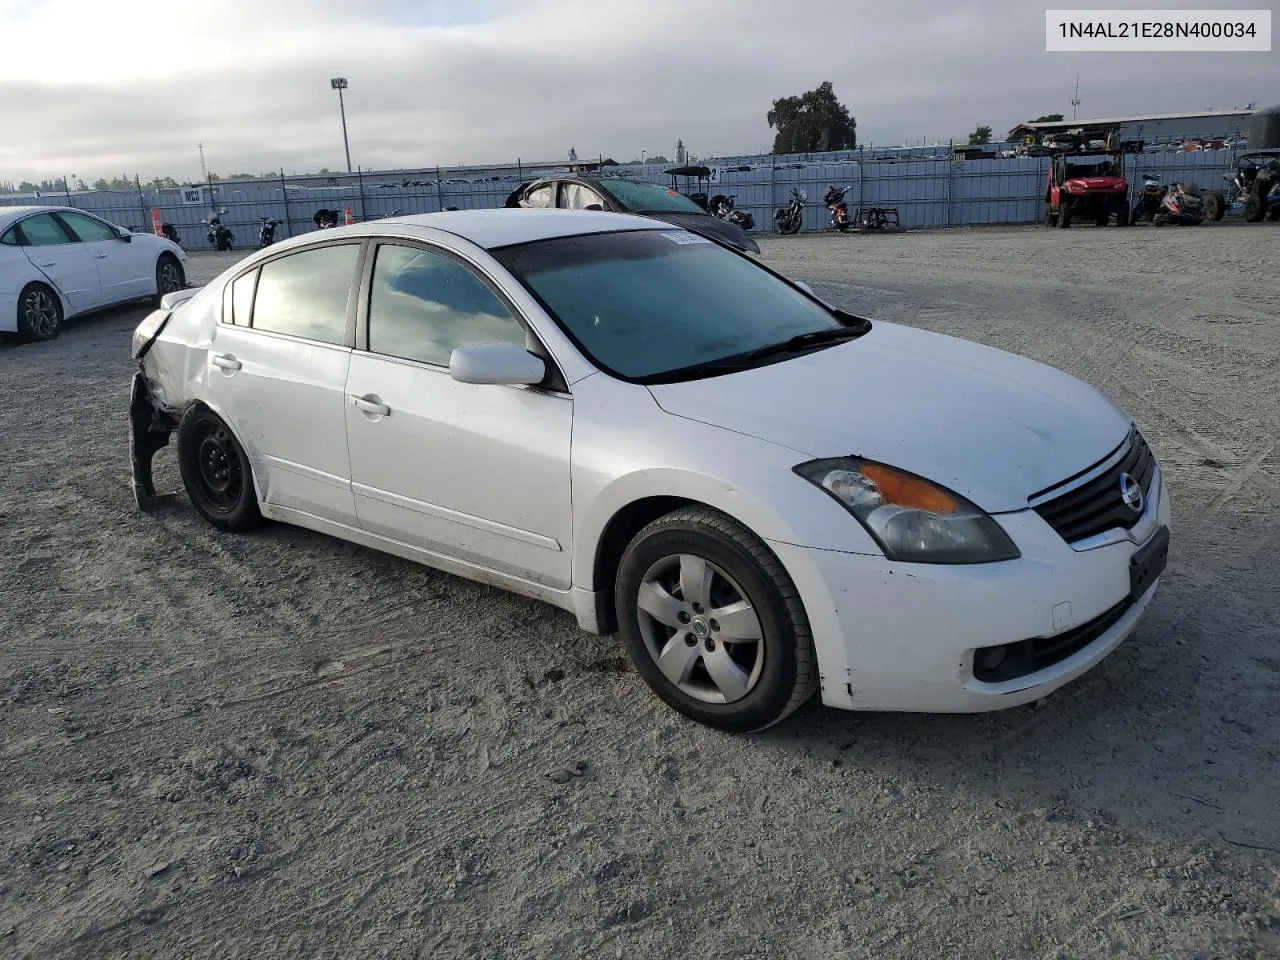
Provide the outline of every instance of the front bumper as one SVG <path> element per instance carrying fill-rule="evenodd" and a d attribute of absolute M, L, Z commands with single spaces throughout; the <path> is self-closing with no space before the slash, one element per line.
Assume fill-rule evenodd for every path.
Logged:
<path fill-rule="evenodd" d="M 994 564 L 952 566 L 896 563 L 879 557 L 769 542 L 796 583 L 808 614 L 818 657 L 823 702 L 831 706 L 861 710 L 954 713 L 988 711 L 1021 705 L 1046 695 L 1089 670 L 1118 646 L 1139 622 L 1155 591 L 1155 583 L 1085 645 L 1041 670 L 998 683 L 981 682 L 974 675 L 975 650 L 1076 631 L 1122 604 L 1130 594 L 1130 559 L 1163 527 L 1169 527 L 1171 511 L 1167 489 L 1159 477 L 1159 498 L 1153 498 L 1133 532 L 1134 537 L 1083 551 L 1073 550 L 1032 510 L 996 516 L 1023 553 L 1020 559 Z"/>

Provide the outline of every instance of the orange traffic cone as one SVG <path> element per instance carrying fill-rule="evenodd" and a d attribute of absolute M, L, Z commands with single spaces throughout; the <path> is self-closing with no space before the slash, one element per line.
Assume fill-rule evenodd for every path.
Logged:
<path fill-rule="evenodd" d="M 355 223 L 353 212 L 351 207 L 347 206 L 345 210 L 345 225 L 351 225 Z"/>

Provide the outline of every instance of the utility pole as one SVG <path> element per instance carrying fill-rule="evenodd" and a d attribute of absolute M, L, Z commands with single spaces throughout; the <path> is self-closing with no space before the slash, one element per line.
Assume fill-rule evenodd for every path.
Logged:
<path fill-rule="evenodd" d="M 1077 109 L 1081 102 L 1079 98 L 1079 73 L 1076 77 L 1074 97 L 1071 101 L 1073 112 L 1073 121 L 1077 119 Z"/>
<path fill-rule="evenodd" d="M 349 85 L 346 78 L 339 77 L 330 79 L 331 88 L 337 90 L 339 98 L 342 123 L 344 146 L 348 171 L 348 173 L 352 173 L 352 167 L 351 163 L 345 114 L 345 108 L 343 96 L 343 90 L 347 89 Z"/>
<path fill-rule="evenodd" d="M 198 144 L 203 180 L 208 181 L 208 177 L 202 143 Z"/>

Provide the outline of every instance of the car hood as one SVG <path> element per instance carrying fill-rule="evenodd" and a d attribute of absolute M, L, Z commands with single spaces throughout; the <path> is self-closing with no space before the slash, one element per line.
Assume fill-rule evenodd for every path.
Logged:
<path fill-rule="evenodd" d="M 1107 398 L 1084 382 L 1038 362 L 964 340 L 879 321 L 859 339 L 759 368 L 701 380 L 649 386 L 659 406 L 670 414 L 711 424 L 784 446 L 812 459 L 855 455 L 889 464 L 938 482 L 992 513 L 1026 509 L 1030 496 L 1070 478 L 1105 457 L 1125 439 L 1132 421 Z"/>
<path fill-rule="evenodd" d="M 750 253 L 759 253 L 760 249 L 755 240 L 738 225 L 707 214 L 671 212 L 662 211 L 641 213 L 639 215 L 669 222 L 692 232 L 723 242 Z"/>

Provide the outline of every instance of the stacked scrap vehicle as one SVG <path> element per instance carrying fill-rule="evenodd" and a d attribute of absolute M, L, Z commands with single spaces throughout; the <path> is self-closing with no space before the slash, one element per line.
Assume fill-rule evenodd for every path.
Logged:
<path fill-rule="evenodd" d="M 1244 219 L 1249 222 L 1258 222 L 1265 219 L 1280 220 L 1280 105 L 1257 110 L 1249 119 L 1248 149 L 1237 157 L 1233 174 L 1227 175 L 1229 185 L 1225 195 L 1215 192 L 1208 196 L 1208 218 L 1220 221 L 1227 212 L 1243 211 Z"/>

